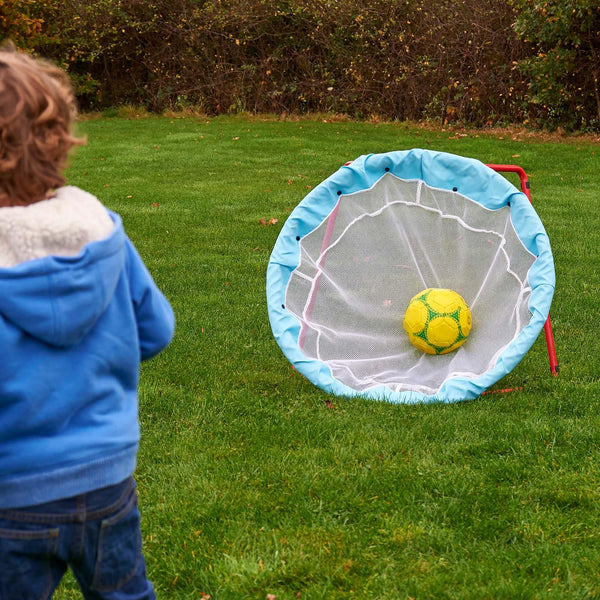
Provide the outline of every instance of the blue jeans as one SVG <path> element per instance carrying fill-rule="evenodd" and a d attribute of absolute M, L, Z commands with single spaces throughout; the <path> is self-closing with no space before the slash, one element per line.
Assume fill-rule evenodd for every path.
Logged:
<path fill-rule="evenodd" d="M 146 579 L 145 564 L 141 551 L 140 515 L 137 506 L 137 497 L 134 480 L 130 478 L 119 484 L 78 496 L 41 505 L 0 511 L 0 600 L 46 600 L 50 598 L 69 566 L 72 570 L 86 600 L 156 600 L 151 583 Z"/>

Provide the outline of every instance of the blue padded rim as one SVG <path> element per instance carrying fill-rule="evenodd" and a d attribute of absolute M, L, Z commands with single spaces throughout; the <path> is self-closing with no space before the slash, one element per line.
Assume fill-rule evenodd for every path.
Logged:
<path fill-rule="evenodd" d="M 273 334 L 284 354 L 296 369 L 316 385 L 327 392 L 342 396 L 357 396 L 399 403 L 436 402 L 450 402 L 475 398 L 514 368 L 525 355 L 537 338 L 548 316 L 555 286 L 554 264 L 548 237 L 542 223 L 528 199 L 504 177 L 478 160 L 447 153 L 418 149 L 365 155 L 342 167 L 312 190 L 292 212 L 282 228 L 272 252 L 267 269 L 267 301 L 269 318 Z M 419 179 L 432 187 L 449 190 L 457 188 L 458 192 L 487 208 L 498 209 L 510 203 L 513 226 L 525 247 L 537 257 L 529 272 L 529 279 L 532 289 L 529 305 L 532 315 L 530 322 L 498 358 L 494 366 L 481 376 L 472 379 L 458 377 L 447 380 L 437 393 L 431 396 L 411 391 L 395 392 L 383 385 L 364 391 L 357 391 L 336 380 L 326 363 L 307 357 L 298 347 L 300 328 L 298 320 L 285 309 L 285 294 L 288 281 L 299 262 L 299 240 L 317 227 L 335 207 L 340 193 L 348 194 L 372 187 L 387 171 L 405 180 Z"/>

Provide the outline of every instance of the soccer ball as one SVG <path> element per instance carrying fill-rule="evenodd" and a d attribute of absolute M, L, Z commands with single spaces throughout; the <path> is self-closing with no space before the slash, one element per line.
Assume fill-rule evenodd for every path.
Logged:
<path fill-rule="evenodd" d="M 465 342 L 472 326 L 472 319 L 470 310 L 463 298 L 453 290 L 437 288 L 429 288 L 422 291 L 411 299 L 406 310 L 403 321 L 404 328 L 412 344 L 421 351 L 430 354 L 445 354 L 455 350 Z"/>

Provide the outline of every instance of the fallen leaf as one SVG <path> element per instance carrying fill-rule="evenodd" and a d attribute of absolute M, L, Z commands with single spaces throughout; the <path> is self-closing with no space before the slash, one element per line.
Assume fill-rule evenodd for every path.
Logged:
<path fill-rule="evenodd" d="M 262 225 L 266 225 L 266 222 L 264 218 L 261 218 L 259 221 L 260 224 Z"/>
<path fill-rule="evenodd" d="M 275 218 L 271 218 L 268 222 L 268 225 L 273 225 L 277 223 L 278 223 L 279 220 Z"/>
<path fill-rule="evenodd" d="M 152 207 L 158 207 L 159 205 L 159 203 L 155 202 L 153 202 L 152 205 Z"/>

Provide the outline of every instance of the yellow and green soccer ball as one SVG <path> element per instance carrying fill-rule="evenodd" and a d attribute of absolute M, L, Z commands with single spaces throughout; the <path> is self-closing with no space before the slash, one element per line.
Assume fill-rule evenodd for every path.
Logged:
<path fill-rule="evenodd" d="M 421 351 L 430 354 L 445 354 L 457 349 L 466 341 L 472 326 L 472 318 L 470 310 L 464 299 L 452 289 L 429 288 L 422 291 L 411 299 L 406 310 L 403 321 L 404 328 L 412 344 Z"/>

